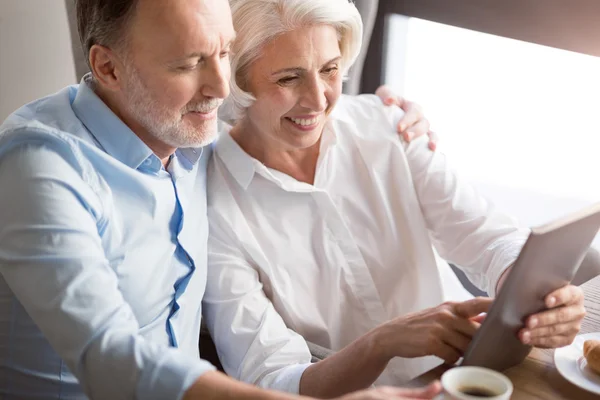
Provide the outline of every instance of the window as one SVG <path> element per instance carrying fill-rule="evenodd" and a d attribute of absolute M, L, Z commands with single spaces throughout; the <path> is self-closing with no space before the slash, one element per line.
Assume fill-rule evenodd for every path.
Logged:
<path fill-rule="evenodd" d="M 529 225 L 546 222 L 567 212 L 600 199 L 600 58 L 449 26 L 419 19 L 394 16 L 389 19 L 390 29 L 387 42 L 386 82 L 400 93 L 422 105 L 435 131 L 441 135 L 440 149 L 449 155 L 453 165 L 460 173 L 472 182 L 487 196 Z"/>

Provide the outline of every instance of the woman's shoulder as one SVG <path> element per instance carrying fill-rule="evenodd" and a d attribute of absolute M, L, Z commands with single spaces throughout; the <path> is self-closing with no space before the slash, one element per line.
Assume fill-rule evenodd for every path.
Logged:
<path fill-rule="evenodd" d="M 385 107 L 380 99 L 375 95 L 370 94 L 354 95 L 350 95 L 342 94 L 339 99 L 332 113 L 332 118 L 337 119 L 346 120 L 357 119 L 374 120 L 381 116 L 384 112 Z"/>
<path fill-rule="evenodd" d="M 332 121 L 344 124 L 361 136 L 376 137 L 386 137 L 396 139 L 398 138 L 395 127 L 403 115 L 403 110 L 396 106 L 385 106 L 379 97 L 375 95 L 365 94 L 361 95 L 342 95 L 338 101 L 331 115 Z"/>

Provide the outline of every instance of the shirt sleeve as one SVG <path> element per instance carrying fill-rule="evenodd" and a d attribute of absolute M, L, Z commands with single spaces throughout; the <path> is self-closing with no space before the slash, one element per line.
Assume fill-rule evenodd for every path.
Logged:
<path fill-rule="evenodd" d="M 421 209 L 434 244 L 441 257 L 461 268 L 472 282 L 491 296 L 495 296 L 497 282 L 504 271 L 515 262 L 531 230 L 520 227 L 515 219 L 497 210 L 492 203 L 482 196 L 466 181 L 458 176 L 451 167 L 445 155 L 439 151 L 429 151 L 427 135 L 403 145 Z M 401 115 L 401 110 L 394 107 L 386 110 L 389 121 L 395 126 Z"/>
<path fill-rule="evenodd" d="M 186 355 L 179 350 L 148 341 L 138 334 L 139 325 L 133 312 L 121 293 L 117 276 L 105 256 L 99 231 L 102 227 L 102 204 L 87 179 L 93 180 L 93 172 L 82 167 L 81 159 L 66 143 L 23 144 L 0 156 L 0 273 L 10 289 L 49 342 L 76 377 L 87 395 L 95 399 L 180 399 L 193 382 L 204 373 L 214 369 L 209 363 Z"/>
<path fill-rule="evenodd" d="M 203 310 L 206 323 L 217 348 L 220 360 L 227 374 L 239 380 L 265 388 L 299 394 L 299 382 L 304 371 L 310 364 L 311 356 L 305 340 L 299 335 L 286 327 L 285 323 L 265 294 L 257 271 L 246 261 L 240 241 L 218 212 L 209 207 L 209 227 L 210 231 L 207 287 L 203 302 Z"/>

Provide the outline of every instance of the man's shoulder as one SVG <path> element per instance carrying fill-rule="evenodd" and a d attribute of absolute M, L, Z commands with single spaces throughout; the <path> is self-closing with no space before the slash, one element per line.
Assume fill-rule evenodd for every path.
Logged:
<path fill-rule="evenodd" d="M 72 108 L 72 103 L 77 93 L 78 85 L 73 85 L 65 88 L 56 93 L 34 101 L 21 107 L 11 114 L 0 126 L 0 148 L 10 142 L 31 140 L 40 141 L 47 140 L 51 142 L 59 140 L 63 142 L 76 141 L 92 142 L 93 140 L 83 124 L 77 117 Z"/>
<path fill-rule="evenodd" d="M 53 95 L 42 98 L 26 105 L 17 110 L 8 117 L 0 127 L 0 163 L 8 156 L 18 153 L 18 159 L 32 168 L 46 168 L 48 172 L 59 169 L 47 164 L 52 163 L 57 165 L 58 159 L 63 166 L 60 170 L 66 172 L 66 167 L 74 173 L 84 180 L 89 180 L 93 167 L 85 154 L 96 147 L 91 137 L 81 122 L 74 113 L 71 107 L 71 102 L 77 92 L 76 86 L 70 86 Z"/>

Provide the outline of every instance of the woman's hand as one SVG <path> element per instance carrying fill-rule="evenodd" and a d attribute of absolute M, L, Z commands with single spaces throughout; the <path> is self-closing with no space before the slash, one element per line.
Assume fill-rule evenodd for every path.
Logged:
<path fill-rule="evenodd" d="M 429 130 L 430 126 L 429 122 L 425 117 L 422 108 L 415 103 L 406 100 L 400 96 L 396 95 L 391 89 L 386 86 L 382 86 L 377 89 L 376 94 L 386 105 L 397 105 L 406 113 L 398 123 L 397 132 L 408 142 L 427 133 L 429 137 L 429 147 L 432 151 L 436 149 L 438 138 L 436 134 Z"/>
<path fill-rule="evenodd" d="M 424 388 L 414 389 L 410 389 L 391 387 L 382 387 L 374 389 L 370 389 L 357 392 L 339 398 L 339 400 L 402 400 L 425 399 L 432 399 L 441 393 L 442 388 L 439 382 L 437 381 Z"/>
<path fill-rule="evenodd" d="M 377 328 L 375 333 L 383 355 L 387 360 L 396 356 L 410 358 L 434 355 L 442 359 L 449 364 L 455 363 L 465 352 L 481 323 L 480 313 L 487 312 L 492 303 L 493 299 L 480 297 L 460 303 L 452 302 L 443 303 L 439 306 L 403 316 L 395 319 Z"/>
<path fill-rule="evenodd" d="M 571 344 L 581 328 L 581 323 L 586 313 L 584 305 L 584 297 L 582 289 L 576 286 L 571 285 L 567 285 L 547 295 L 544 301 L 548 310 L 529 316 L 525 322 L 525 326 L 519 333 L 519 338 L 523 343 L 542 348 L 553 348 L 562 347 Z"/>

